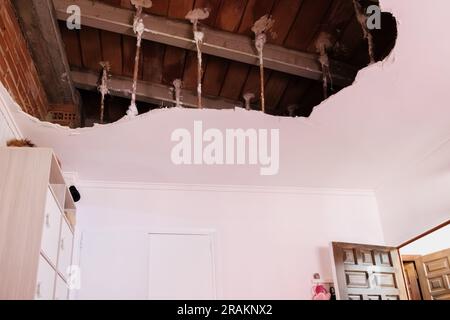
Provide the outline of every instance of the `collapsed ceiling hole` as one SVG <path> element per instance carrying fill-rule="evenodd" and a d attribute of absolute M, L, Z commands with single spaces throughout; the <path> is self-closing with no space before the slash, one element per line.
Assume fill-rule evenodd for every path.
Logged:
<path fill-rule="evenodd" d="M 151 32 L 142 34 L 142 42 L 137 50 L 136 41 L 139 31 L 133 38 L 133 21 L 129 21 L 131 32 L 125 34 L 106 31 L 105 23 L 92 21 L 89 26 L 83 25 L 80 30 L 67 28 L 62 9 L 57 6 L 60 30 L 75 87 L 79 90 L 81 103 L 78 113 L 79 123 L 59 123 L 76 127 L 91 126 L 95 123 L 107 123 L 114 122 L 126 115 L 134 89 L 133 78 L 138 79 L 140 88 L 136 96 L 137 113 L 141 114 L 153 109 L 180 106 L 191 108 L 198 107 L 220 109 L 235 107 L 259 110 L 274 116 L 308 117 L 316 106 L 329 96 L 352 84 L 358 71 L 371 63 L 383 60 L 394 48 L 397 36 L 396 20 L 390 13 L 382 12 L 380 16 L 380 29 L 364 28 L 364 21 L 371 19 L 378 13 L 367 9 L 378 4 L 375 0 L 332 0 L 326 1 L 304 0 L 292 0 L 292 5 L 286 6 L 274 0 L 261 2 L 256 0 L 207 2 L 206 8 L 196 6 L 198 1 L 153 1 L 154 5 L 135 13 L 135 7 L 126 1 L 96 0 L 80 0 L 81 12 L 92 16 L 106 14 L 110 5 L 127 12 L 142 24 L 139 29 L 159 27 L 162 21 L 170 20 L 178 26 L 165 38 L 151 38 Z M 208 51 L 206 44 L 218 35 L 223 37 L 222 45 L 226 46 L 245 37 L 251 41 L 250 53 L 255 57 L 252 63 L 242 60 L 248 52 L 237 53 L 233 55 Z M 305 66 L 294 66 L 288 70 L 280 67 L 284 62 L 285 57 L 275 55 L 266 45 L 275 46 L 284 53 L 307 53 L 310 60 L 300 61 Z M 254 23 L 264 17 L 272 22 L 263 51 L 255 42 Z M 107 92 L 101 81 L 104 69 L 99 62 L 109 62 L 108 92 L 102 113 L 101 92 Z M 194 32 L 186 16 L 196 8 L 208 14 L 194 22 Z M 186 37 L 186 43 L 175 46 L 170 45 L 175 37 Z M 264 63 L 263 73 L 260 72 L 261 57 L 280 62 L 270 64 Z M 175 34 L 181 29 L 187 31 L 182 34 Z M 198 61 L 200 56 L 202 61 L 200 71 Z M 204 100 L 198 99 L 198 93 L 202 94 Z M 312 64 L 315 72 L 308 72 Z M 205 51 L 199 56 L 197 50 Z"/>

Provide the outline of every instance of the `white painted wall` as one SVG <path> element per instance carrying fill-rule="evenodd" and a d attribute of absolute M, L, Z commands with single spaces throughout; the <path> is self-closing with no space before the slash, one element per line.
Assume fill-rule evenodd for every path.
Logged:
<path fill-rule="evenodd" d="M 391 158 L 393 166 L 390 172 L 383 175 L 383 179 L 375 186 L 386 244 L 398 245 L 415 237 L 450 219 L 450 108 L 448 91 L 449 77 L 440 77 L 450 71 L 450 62 L 441 60 L 441 56 L 450 56 L 450 41 L 444 40 L 432 30 L 443 30 L 450 7 L 450 1 L 442 0 L 434 0 L 432 6 L 424 5 L 424 1 L 416 0 L 409 1 L 385 0 L 380 2 L 393 11 L 399 24 L 399 35 L 395 51 L 396 60 L 390 77 L 385 79 L 394 91 L 385 90 L 380 83 L 373 82 L 373 92 L 367 91 L 368 96 L 384 96 L 377 98 L 379 105 L 394 110 L 393 114 L 385 114 L 387 124 L 395 113 L 397 117 L 397 130 L 391 133 L 391 139 L 397 140 L 397 148 L 391 151 L 379 149 L 380 152 Z M 397 156 L 410 145 L 423 145 L 422 151 L 400 160 Z M 408 137 L 403 136 L 405 125 L 414 127 Z M 439 124 L 442 119 L 447 123 L 443 127 Z M 432 140 L 425 142 L 429 136 L 435 136 Z M 386 133 L 382 129 L 379 134 Z"/>
<path fill-rule="evenodd" d="M 149 266 L 148 275 L 149 279 L 148 286 L 149 291 L 148 295 L 149 299 L 156 300 L 165 300 L 169 299 L 182 300 L 212 300 L 216 298 L 215 274 L 215 270 L 213 246 L 213 234 L 188 234 L 184 233 L 170 234 L 165 234 L 153 233 L 148 236 L 149 250 Z"/>
<path fill-rule="evenodd" d="M 328 248 L 330 241 L 342 241 L 383 244 L 383 237 L 374 196 L 365 192 L 345 192 L 328 190 L 278 190 L 242 188 L 176 186 L 170 187 L 149 186 L 142 188 L 138 186 L 98 188 L 92 186 L 81 186 L 82 200 L 78 206 L 79 218 L 78 233 L 85 233 L 81 252 L 82 288 L 77 297 L 83 299 L 103 298 L 145 299 L 148 291 L 147 284 L 148 264 L 146 244 L 146 233 L 150 231 L 197 230 L 215 230 L 215 243 L 218 298 L 229 299 L 310 299 L 311 280 L 314 273 L 319 272 L 323 278 L 332 278 L 331 265 Z M 99 233 L 103 234 L 102 241 L 96 241 Z"/>
<path fill-rule="evenodd" d="M 400 251 L 402 255 L 426 255 L 434 253 L 443 250 L 450 249 L 450 225 L 447 226 L 436 231 L 402 248 Z"/>
<path fill-rule="evenodd" d="M 450 141 L 447 141 L 429 155 L 420 161 L 399 170 L 398 174 L 388 180 L 376 193 L 386 243 L 393 245 L 399 245 L 449 220 L 450 216 Z M 450 247 L 450 240 L 448 246 Z"/>

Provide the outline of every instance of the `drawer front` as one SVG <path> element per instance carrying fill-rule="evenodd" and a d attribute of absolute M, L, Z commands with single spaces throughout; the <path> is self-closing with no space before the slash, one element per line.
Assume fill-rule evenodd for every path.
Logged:
<path fill-rule="evenodd" d="M 35 298 L 37 300 L 52 300 L 53 298 L 55 280 L 56 272 L 53 268 L 47 261 L 46 259 L 41 256 L 40 257 L 38 271 Z"/>
<path fill-rule="evenodd" d="M 60 227 L 62 216 L 59 208 L 49 188 L 47 194 L 46 206 L 44 219 L 43 234 L 41 248 L 44 253 L 51 262 L 52 264 L 56 266 L 58 249 L 58 243 L 59 237 Z"/>
<path fill-rule="evenodd" d="M 68 300 L 68 296 L 69 292 L 68 287 L 65 281 L 58 275 L 56 281 L 55 296 L 55 300 Z"/>
<path fill-rule="evenodd" d="M 61 234 L 59 245 L 59 251 L 58 270 L 64 277 L 66 280 L 68 276 L 68 269 L 71 264 L 72 257 L 72 253 L 73 235 L 65 219 L 62 219 Z"/>

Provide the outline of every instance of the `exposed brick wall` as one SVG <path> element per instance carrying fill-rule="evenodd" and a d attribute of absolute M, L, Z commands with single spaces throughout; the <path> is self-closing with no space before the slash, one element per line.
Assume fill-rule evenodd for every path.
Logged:
<path fill-rule="evenodd" d="M 47 114 L 48 106 L 46 95 L 41 83 L 25 39 L 22 34 L 19 24 L 10 0 L 0 0 L 0 80 L 15 100 L 21 107 L 24 111 L 40 119 L 45 119 Z"/>

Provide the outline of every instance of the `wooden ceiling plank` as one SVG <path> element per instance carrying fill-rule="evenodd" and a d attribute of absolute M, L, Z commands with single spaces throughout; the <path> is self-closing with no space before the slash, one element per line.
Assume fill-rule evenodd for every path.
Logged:
<path fill-rule="evenodd" d="M 163 64 L 165 52 L 165 46 L 161 44 L 155 42 L 147 41 L 143 41 L 143 63 L 142 67 L 143 71 L 143 80 L 152 82 L 157 83 L 162 83 L 163 75 Z"/>
<path fill-rule="evenodd" d="M 148 9 L 146 7 L 144 10 L 145 13 L 157 15 L 166 17 L 168 15 L 169 5 L 169 0 L 152 0 L 153 5 L 152 6 L 152 7 Z"/>
<path fill-rule="evenodd" d="M 53 0 L 59 20 L 65 20 L 68 15 L 66 11 L 67 6 L 72 4 L 79 5 L 81 9 L 82 21 L 84 25 L 127 35 L 134 36 L 130 23 L 134 13 L 129 10 L 117 8 L 89 0 Z M 251 38 L 245 36 L 211 29 L 204 27 L 206 36 L 203 46 L 203 53 L 253 65 L 258 65 L 258 57 L 255 51 L 254 44 Z M 276 45 L 269 44 L 265 45 L 265 68 L 317 80 L 321 80 L 322 72 L 316 54 L 305 53 L 287 49 Z M 192 26 L 188 23 L 175 21 L 160 17 L 150 15 L 144 17 L 144 23 L 148 31 L 144 33 L 144 39 L 191 50 L 195 50 L 192 34 Z M 347 85 L 353 82 L 356 71 L 353 67 L 336 61 L 332 61 L 332 76 L 336 84 Z"/>
<path fill-rule="evenodd" d="M 101 39 L 102 50 L 103 56 L 103 61 L 108 61 L 110 65 L 111 69 L 110 70 L 111 74 L 118 75 L 122 75 L 122 58 L 121 39 L 121 35 L 114 33 L 106 31 L 101 31 L 100 35 Z"/>
<path fill-rule="evenodd" d="M 197 56 L 196 52 L 192 51 L 188 51 L 186 56 L 186 60 L 185 65 L 183 76 L 182 87 L 189 90 L 196 91 L 197 85 L 198 67 Z M 203 56 L 204 65 L 207 62 L 208 58 L 207 56 Z"/>
<path fill-rule="evenodd" d="M 221 30 L 231 32 L 236 32 L 239 27 L 241 20 L 247 4 L 247 0 L 222 0 L 222 3 L 216 19 L 215 27 Z"/>
<path fill-rule="evenodd" d="M 303 96 L 304 96 L 307 90 L 310 86 L 312 81 L 304 78 L 291 76 L 288 86 L 280 102 L 280 107 L 285 109 L 291 105 L 295 104 L 299 105 Z"/>
<path fill-rule="evenodd" d="M 285 46 L 297 50 L 306 51 L 309 45 L 320 26 L 333 0 L 304 0 L 300 10 L 285 42 Z"/>
<path fill-rule="evenodd" d="M 122 0 L 103 0 L 101 1 L 114 6 L 120 7 L 122 3 Z M 132 3 L 129 1 L 128 1 L 128 2 Z"/>
<path fill-rule="evenodd" d="M 256 101 L 260 101 L 260 94 L 261 90 L 260 81 L 260 71 L 258 67 L 251 67 L 245 84 L 241 93 L 243 95 L 247 93 L 251 93 L 255 94 L 255 99 Z M 264 80 L 265 78 L 265 86 L 270 76 L 273 71 L 268 69 L 265 69 Z"/>
<path fill-rule="evenodd" d="M 316 52 L 316 42 L 321 32 L 325 32 L 331 35 L 334 43 L 340 38 L 351 20 L 354 16 L 354 11 L 353 2 L 351 1 L 334 0 L 325 18 L 308 47 L 308 52 Z"/>
<path fill-rule="evenodd" d="M 273 72 L 267 82 L 265 89 L 265 97 L 266 101 L 267 111 L 269 113 L 276 111 L 278 105 L 284 94 L 289 83 L 290 76 L 286 74 L 278 72 Z"/>
<path fill-rule="evenodd" d="M 214 96 L 219 96 L 225 76 L 227 71 L 228 65 L 227 61 L 217 57 L 210 56 L 207 63 L 203 79 L 203 91 L 205 95 Z"/>
<path fill-rule="evenodd" d="M 124 35 L 122 38 L 122 76 L 133 77 L 135 60 L 136 54 L 136 38 L 129 36 Z M 142 64 L 143 56 L 141 51 L 140 60 L 139 65 L 141 66 L 139 70 L 138 79 L 142 79 L 143 71 Z"/>
<path fill-rule="evenodd" d="M 222 0 L 196 0 L 194 6 L 196 8 L 207 8 L 210 10 L 210 14 L 208 18 L 208 19 L 203 20 L 202 19 L 201 24 L 207 25 L 213 27 L 217 18 L 217 15 L 220 9 L 221 1 Z"/>
<path fill-rule="evenodd" d="M 242 90 L 247 78 L 250 68 L 248 65 L 238 62 L 230 62 L 224 81 L 220 95 L 225 98 L 238 101 L 238 100 L 242 100 L 241 94 Z"/>
<path fill-rule="evenodd" d="M 293 24 L 302 4 L 302 0 L 277 0 L 272 11 L 272 16 L 275 21 L 273 31 L 277 36 L 274 38 L 269 38 L 269 42 L 278 45 L 282 45 L 285 41 Z"/>
<path fill-rule="evenodd" d="M 251 29 L 256 21 L 260 18 L 266 14 L 270 14 L 275 1 L 273 0 L 248 0 L 248 1 L 242 20 L 238 29 L 238 33 L 251 37 L 253 37 L 253 33 Z"/>
<path fill-rule="evenodd" d="M 343 61 L 349 61 L 353 54 L 360 44 L 364 42 L 363 35 L 363 31 L 362 33 L 361 27 L 355 15 L 353 15 L 348 24 L 345 28 L 339 40 L 339 42 L 341 49 L 338 53 L 339 57 Z"/>
<path fill-rule="evenodd" d="M 80 39 L 81 45 L 82 59 L 84 67 L 88 68 L 92 70 L 100 70 L 100 66 L 99 64 L 102 60 L 101 44 L 100 39 L 99 30 L 93 28 L 87 27 L 83 27 L 80 31 Z"/>
<path fill-rule="evenodd" d="M 64 43 L 69 64 L 69 65 L 78 67 L 82 67 L 82 61 L 79 37 L 79 31 L 75 30 L 70 30 L 66 28 L 64 23 L 60 22 L 60 26 L 61 33 L 62 39 Z"/>
<path fill-rule="evenodd" d="M 164 85 L 138 81 L 137 90 L 137 100 L 140 101 L 156 104 L 162 104 L 160 102 L 173 103 L 173 97 L 170 93 L 172 87 Z M 92 72 L 82 71 L 72 71 L 71 75 L 77 88 L 85 90 L 96 90 L 98 78 L 98 74 Z M 124 77 L 112 77 L 109 82 L 110 95 L 129 98 L 132 79 Z M 223 99 L 215 99 L 207 97 L 204 97 L 203 102 L 205 108 L 216 109 L 233 109 L 237 106 L 242 106 L 242 103 Z M 185 107 L 193 108 L 197 108 L 197 96 L 191 91 L 182 89 L 182 102 Z"/>
<path fill-rule="evenodd" d="M 127 9 L 131 9 L 133 10 L 135 9 L 130 0 L 121 0 L 120 2 L 120 6 L 123 8 Z"/>
<path fill-rule="evenodd" d="M 173 47 L 166 47 L 163 65 L 163 83 L 167 85 L 171 86 L 174 80 L 179 79 L 183 79 L 183 74 L 185 62 L 186 52 L 184 49 Z"/>
<path fill-rule="evenodd" d="M 170 18 L 184 20 L 188 12 L 193 9 L 194 4 L 194 0 L 170 0 L 169 4 L 168 13 L 168 17 Z"/>

